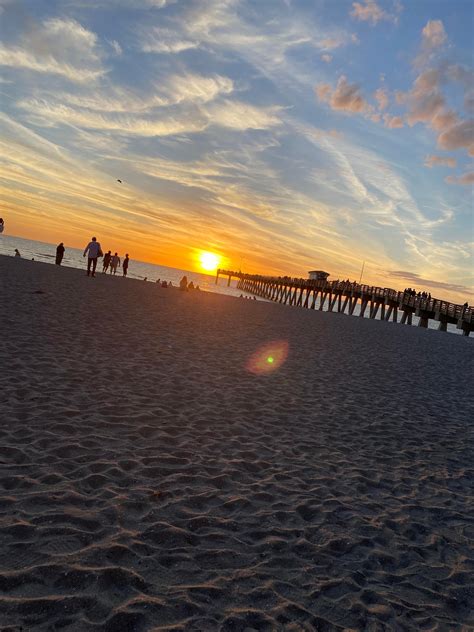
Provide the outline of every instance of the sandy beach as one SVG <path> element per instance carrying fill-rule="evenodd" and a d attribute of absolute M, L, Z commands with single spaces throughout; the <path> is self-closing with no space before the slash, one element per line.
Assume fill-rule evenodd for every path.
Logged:
<path fill-rule="evenodd" d="M 474 454 L 473 339 L 430 330 L 205 293 L 163 289 L 151 283 L 100 275 L 91 280 L 84 271 L 0 256 L 1 331 L 0 356 L 0 629 L 4 632 L 65 630 L 114 632 L 152 630 L 214 631 L 463 630 L 474 630 Z"/>

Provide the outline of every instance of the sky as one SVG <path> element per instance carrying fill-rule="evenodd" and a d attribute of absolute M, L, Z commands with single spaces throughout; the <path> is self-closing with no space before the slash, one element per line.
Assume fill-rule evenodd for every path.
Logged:
<path fill-rule="evenodd" d="M 331 278 L 358 280 L 364 264 L 363 282 L 400 289 L 410 286 L 448 300 L 473 302 L 473 243 L 474 121 L 473 45 L 474 3 L 470 0 L 251 0 L 0 0 L 0 210 L 6 233 L 83 248 L 94 233 L 106 248 L 130 253 L 131 258 L 195 270 L 201 250 L 219 254 L 222 267 L 254 273 L 306 277 L 309 270 L 326 270 Z"/>

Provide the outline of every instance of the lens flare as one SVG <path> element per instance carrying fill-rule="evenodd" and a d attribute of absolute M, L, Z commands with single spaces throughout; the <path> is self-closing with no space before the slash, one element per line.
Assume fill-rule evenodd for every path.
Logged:
<path fill-rule="evenodd" d="M 259 375 L 263 375 L 272 373 L 281 367 L 287 358 L 289 350 L 288 342 L 284 341 L 272 341 L 259 348 L 249 359 L 246 365 L 247 370 L 252 373 Z"/>

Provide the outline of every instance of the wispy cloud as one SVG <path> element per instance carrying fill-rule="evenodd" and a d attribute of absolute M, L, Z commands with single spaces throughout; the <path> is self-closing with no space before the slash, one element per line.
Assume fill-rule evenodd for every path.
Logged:
<path fill-rule="evenodd" d="M 42 73 L 54 74 L 59 75 L 73 82 L 88 82 L 96 80 L 106 72 L 101 60 L 101 53 L 97 40 L 96 34 L 88 30 L 76 21 L 71 19 L 51 18 L 38 25 L 33 26 L 23 37 L 20 46 L 10 46 L 0 45 L 0 65 Z"/>
<path fill-rule="evenodd" d="M 409 271 L 394 270 L 390 271 L 387 271 L 388 276 L 403 280 L 415 285 L 420 290 L 435 288 L 443 290 L 448 290 L 454 292 L 458 292 L 467 294 L 471 294 L 471 288 L 464 285 L 445 282 L 434 279 L 424 278 L 420 275 Z"/>
<path fill-rule="evenodd" d="M 467 185 L 474 185 L 474 172 L 470 172 L 464 174 L 460 176 L 447 176 L 445 180 L 448 184 Z"/>
<path fill-rule="evenodd" d="M 443 166 L 452 168 L 456 167 L 457 163 L 456 159 L 451 157 L 442 157 L 434 155 L 430 155 L 426 157 L 424 164 L 426 167 L 431 168 L 435 166 Z"/>

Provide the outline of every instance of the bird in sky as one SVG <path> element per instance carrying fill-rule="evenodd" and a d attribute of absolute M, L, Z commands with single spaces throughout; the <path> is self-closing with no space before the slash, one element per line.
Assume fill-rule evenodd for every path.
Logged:
<path fill-rule="evenodd" d="M 117 178 L 117 182 L 122 183 L 122 180 L 118 179 Z"/>

